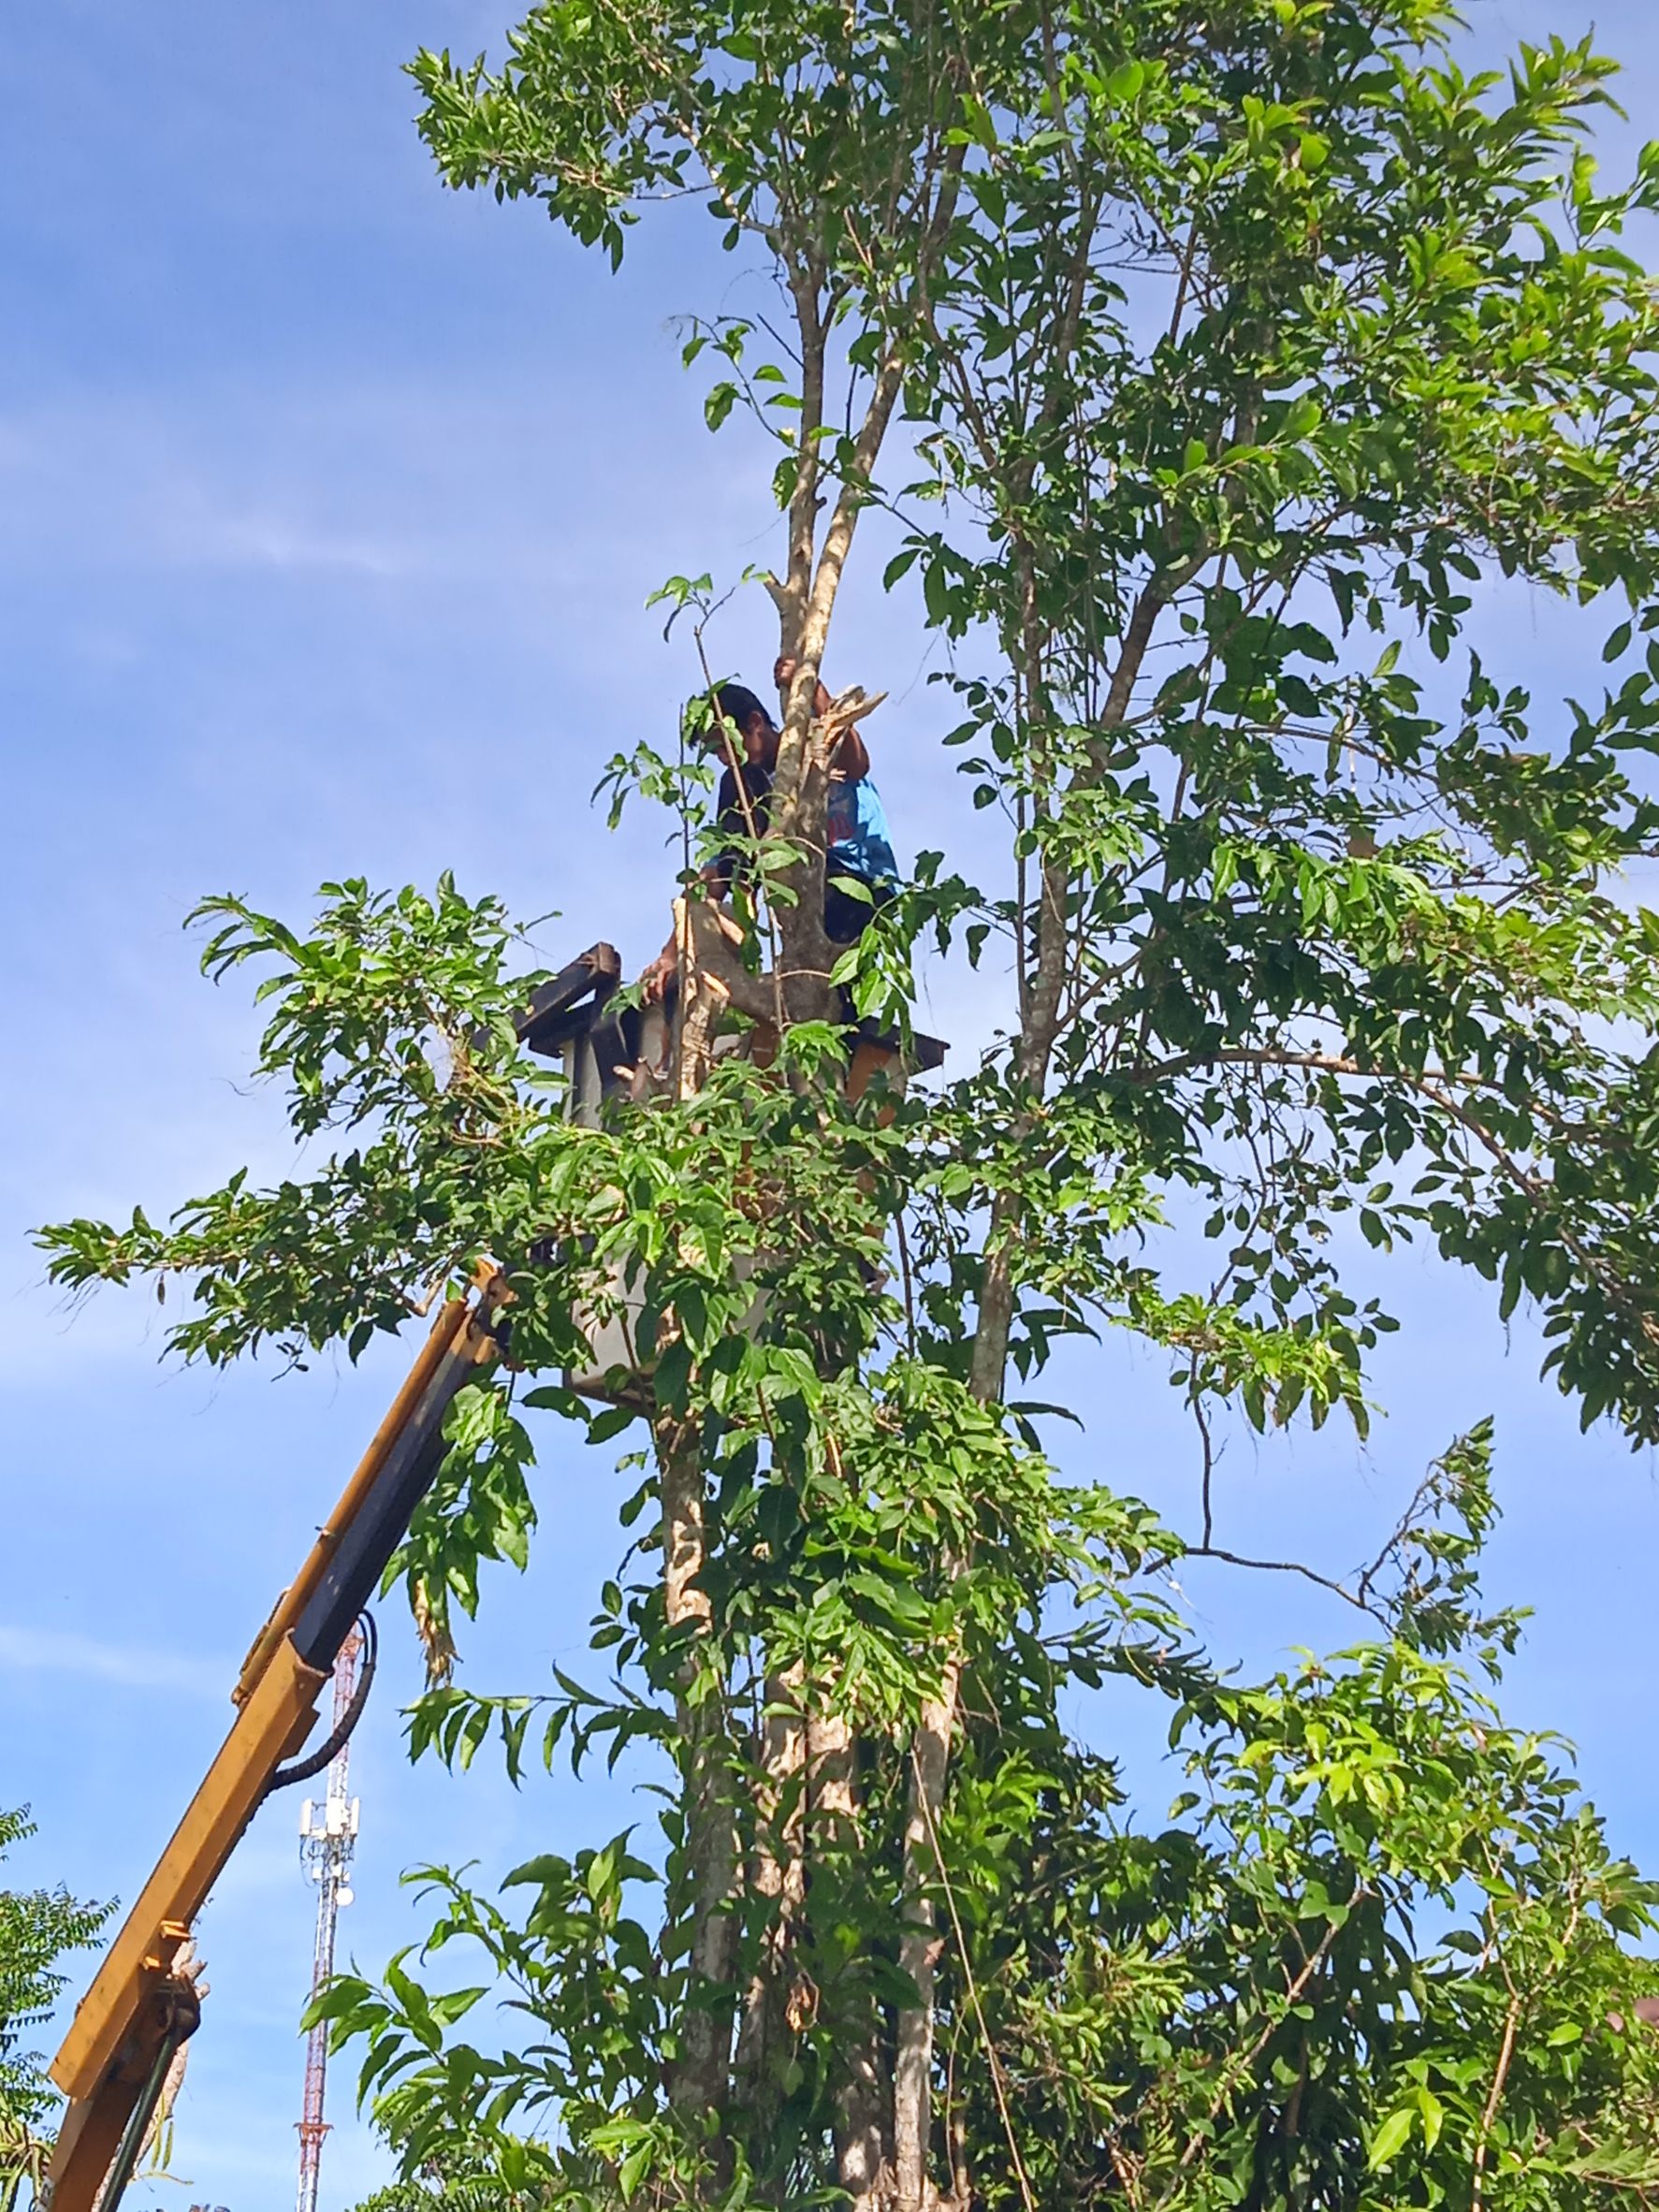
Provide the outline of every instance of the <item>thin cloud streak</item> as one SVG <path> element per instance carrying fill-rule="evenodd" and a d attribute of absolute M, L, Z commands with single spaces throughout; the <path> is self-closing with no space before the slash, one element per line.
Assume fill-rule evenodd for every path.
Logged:
<path fill-rule="evenodd" d="M 518 382 L 497 381 L 488 411 L 461 412 L 453 394 L 421 382 L 335 391 L 325 409 L 278 380 L 212 380 L 186 394 L 118 399 L 89 389 L 0 416 L 0 469 L 8 491 L 0 520 L 0 568 L 25 576 L 162 568 L 211 575 L 269 572 L 449 586 L 487 574 L 530 573 L 545 588 L 586 582 L 592 563 L 575 563 L 560 515 L 570 502 L 597 503 L 606 485 L 594 453 L 557 436 L 528 472 L 521 443 L 535 400 Z M 471 481 L 498 479 L 509 467 L 536 487 L 540 523 L 486 499 L 456 500 L 458 466 Z M 617 553 L 657 540 L 623 502 L 612 525 Z"/>
<path fill-rule="evenodd" d="M 58 1676 L 100 1681 L 133 1689 L 175 1691 L 188 1695 L 217 1698 L 225 1695 L 229 1674 L 226 1663 L 106 1642 L 78 1634 L 0 1623 L 0 1664 L 14 1669 L 52 1673 Z"/>

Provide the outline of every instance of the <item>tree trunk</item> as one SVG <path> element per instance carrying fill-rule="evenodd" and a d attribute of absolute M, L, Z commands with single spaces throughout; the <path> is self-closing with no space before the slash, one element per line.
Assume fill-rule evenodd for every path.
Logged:
<path fill-rule="evenodd" d="M 790 1021 L 833 1018 L 835 1002 L 826 979 L 839 949 L 830 944 L 822 927 L 828 764 L 818 755 L 811 736 L 812 699 L 845 566 L 904 382 L 905 342 L 925 319 L 930 273 L 949 240 L 965 165 L 965 146 L 953 141 L 942 150 L 930 185 L 932 207 L 918 211 L 917 260 L 908 297 L 894 316 L 831 517 L 812 559 L 822 472 L 814 445 L 809 477 L 798 475 L 791 511 L 790 559 L 786 581 L 771 592 L 779 615 L 781 649 L 797 660 L 781 731 L 773 788 L 772 830 L 800 848 L 800 858 L 781 874 L 780 884 L 795 895 L 776 910 L 783 953 L 780 986 Z M 804 264 L 793 287 L 803 363 L 804 404 L 821 409 L 826 329 L 822 317 L 821 269 Z M 805 458 L 808 435 L 803 423 L 801 451 Z"/>
<path fill-rule="evenodd" d="M 681 1666 L 678 1722 L 685 1754 L 683 1913 L 688 1935 L 689 2001 L 683 2015 L 681 2050 L 669 2070 L 667 2091 L 671 2105 L 695 2126 L 725 2107 L 731 2050 L 731 2014 L 721 1995 L 733 1980 L 737 1852 L 733 1776 L 727 1744 L 724 1697 L 694 1649 Z M 703 1477 L 697 1433 L 692 1423 L 660 1416 L 657 1425 L 666 1619 L 670 1624 L 706 1630 L 711 1619 L 711 1603 L 697 1580 L 706 1561 Z"/>
<path fill-rule="evenodd" d="M 934 2197 L 928 2176 L 932 2107 L 931 2084 L 936 1973 L 941 1947 L 932 1886 L 939 1872 L 934 1842 L 944 1794 L 960 1669 L 954 1656 L 946 1665 L 940 1696 L 924 1705 L 913 1740 L 909 1779 L 904 1871 L 904 1929 L 899 1951 L 899 1967 L 917 1988 L 918 2003 L 899 2013 L 895 2079 L 895 2164 L 898 2212 L 924 2212 Z"/>
<path fill-rule="evenodd" d="M 840 2039 L 838 2077 L 834 2088 L 834 2138 L 837 2177 L 855 2212 L 877 2212 L 890 2205 L 892 2196 L 891 2122 L 876 2022 L 872 2016 L 856 2020 Z M 843 1863 L 857 1847 L 859 1827 L 855 1777 L 856 1743 L 849 1723 L 843 1717 L 816 1712 L 808 1723 L 811 1834 L 814 1849 L 822 1848 Z"/>
<path fill-rule="evenodd" d="M 736 2097 L 764 2142 L 779 2104 L 781 2071 L 793 2039 L 789 2016 L 791 1962 L 805 1904 L 807 1733 L 801 1700 L 802 1673 L 799 1665 L 767 1681 L 760 1746 L 761 1781 L 756 1795 L 756 1841 L 748 1893 L 766 1917 L 761 1932 L 760 1957 L 746 1997 L 735 2067 Z"/>

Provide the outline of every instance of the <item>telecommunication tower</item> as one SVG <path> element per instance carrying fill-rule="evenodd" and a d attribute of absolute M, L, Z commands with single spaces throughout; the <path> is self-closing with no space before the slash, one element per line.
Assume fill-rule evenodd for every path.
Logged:
<path fill-rule="evenodd" d="M 342 1740 L 327 1770 L 326 1797 L 303 1802 L 299 1819 L 301 1866 L 318 1889 L 312 1987 L 313 1999 L 332 1975 L 338 1910 L 353 1901 L 349 1875 L 358 1825 L 358 1800 L 348 1796 L 349 1742 Z M 307 2043 L 302 2119 L 297 2124 L 300 2141 L 297 2212 L 316 2212 L 322 2143 L 329 2124 L 324 2118 L 328 2032 L 327 2023 L 312 2027 Z M 334 1668 L 334 1727 L 340 1729 L 353 1705 L 364 1637 L 355 1628 L 342 1646 Z"/>

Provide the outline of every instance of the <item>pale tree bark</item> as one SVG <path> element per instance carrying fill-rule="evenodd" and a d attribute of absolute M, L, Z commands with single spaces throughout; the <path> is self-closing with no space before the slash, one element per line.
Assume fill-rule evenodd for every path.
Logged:
<path fill-rule="evenodd" d="M 855 2212 L 879 2212 L 892 2198 L 891 2103 L 874 2019 L 843 2035 L 838 2045 L 839 2077 L 834 2088 L 834 2138 L 837 2178 Z M 818 1710 L 808 1718 L 810 1846 L 833 1855 L 843 1867 L 859 1841 L 855 1737 L 846 1717 Z"/>
<path fill-rule="evenodd" d="M 734 1912 L 738 1870 L 737 1835 L 723 1695 L 704 1675 L 702 1656 L 693 1649 L 682 1666 L 677 1717 L 684 1755 L 684 1912 L 691 1996 L 705 2000 L 731 1986 L 737 1928 Z M 703 1476 L 696 1427 L 673 1417 L 659 1416 L 655 1428 L 660 1472 L 665 1612 L 669 1626 L 706 1634 L 711 1621 L 712 1606 L 698 1579 L 706 1563 Z M 694 2125 L 725 2108 L 731 2056 L 731 2013 L 718 1999 L 715 2006 L 693 2001 L 682 2012 L 681 2051 L 668 2071 L 669 2103 Z"/>
<path fill-rule="evenodd" d="M 903 354 L 895 342 L 879 365 L 848 473 L 821 546 L 817 540 L 821 476 L 815 437 L 822 418 L 826 343 L 821 269 L 803 255 L 791 276 L 803 363 L 803 399 L 785 578 L 771 588 L 779 618 L 780 650 L 797 663 L 787 700 L 773 787 L 772 830 L 799 849 L 799 859 L 782 877 L 785 896 L 775 911 L 781 956 L 775 985 L 783 1020 L 821 1019 L 834 1011 L 828 978 L 837 953 L 822 926 L 829 760 L 813 739 L 813 699 L 829 628 L 858 520 L 903 385 Z M 837 2176 L 857 2212 L 890 2202 L 894 2184 L 894 2103 L 873 2025 L 842 2045 L 842 2077 L 835 2089 Z M 753 1871 L 758 1890 L 773 1902 L 772 1945 L 749 1993 L 737 2060 L 740 2080 L 758 2089 L 780 2037 L 789 1901 L 798 1865 L 786 1846 L 782 1858 L 764 1857 Z M 814 1834 L 840 1850 L 850 1847 L 856 1829 L 855 1740 L 845 1720 L 820 1712 L 808 1719 L 803 1735 Z M 962 149 L 953 147 L 943 159 L 939 188 L 922 236 L 918 297 L 924 300 L 927 266 L 943 243 L 953 217 L 962 165 Z M 762 1820 L 783 1788 L 797 1748 L 794 1733 L 769 1722 L 764 1758 Z M 744 994 L 722 951 L 710 947 L 709 972 L 740 1007 Z M 914 1967 L 917 1941 L 931 1944 L 924 1965 L 930 1977 L 938 1942 L 922 1926 L 903 1937 L 901 1957 Z M 919 1914 L 928 1909 L 918 1855 L 906 1876 L 907 1902 Z M 947 1718 L 937 1763 L 949 1757 Z M 929 2057 L 916 2052 L 924 2074 Z"/>
<path fill-rule="evenodd" d="M 797 849 L 798 858 L 779 879 L 785 896 L 776 903 L 775 914 L 782 951 L 780 984 L 787 1015 L 793 1021 L 824 1018 L 830 1010 L 828 976 L 839 951 L 823 933 L 822 915 L 828 793 L 828 761 L 813 737 L 812 713 L 816 684 L 838 589 L 863 502 L 862 490 L 875 468 L 902 386 L 902 366 L 895 352 L 881 363 L 857 439 L 851 479 L 843 488 L 822 541 L 804 603 L 799 596 L 793 558 L 789 583 L 774 589 L 783 636 L 797 661 L 784 716 L 774 779 L 771 824 L 773 832 Z"/>
<path fill-rule="evenodd" d="M 802 1697 L 803 1673 L 799 1664 L 767 1680 L 759 1746 L 760 1775 L 755 1794 L 756 1840 L 747 1895 L 764 1919 L 758 1962 L 747 1991 L 735 2066 L 736 2098 L 764 2135 L 779 2102 L 781 2069 L 792 2045 L 791 1993 L 792 1959 L 805 1908 L 808 1745 Z"/>
<path fill-rule="evenodd" d="M 801 406 L 795 438 L 796 472 L 788 515 L 788 546 L 784 581 L 771 592 L 779 616 L 780 653 L 798 659 L 801 648 L 800 627 L 810 587 L 820 502 L 819 436 L 823 425 L 826 339 L 824 313 L 825 271 L 821 255 L 806 252 L 797 258 L 789 279 L 801 352 Z"/>
<path fill-rule="evenodd" d="M 706 1080 L 714 1035 L 730 989 L 718 973 L 725 940 L 718 918 L 705 902 L 680 895 L 673 901 L 673 912 L 679 985 L 676 1003 L 673 1070 L 675 1095 L 682 1104 L 698 1094 Z"/>
<path fill-rule="evenodd" d="M 822 925 L 829 763 L 812 732 L 815 687 L 846 561 L 904 382 L 903 344 L 895 334 L 880 363 L 830 522 L 818 543 L 821 481 L 816 435 L 822 423 L 827 332 L 822 260 L 810 245 L 787 253 L 804 372 L 785 579 L 772 588 L 779 618 L 780 650 L 796 660 L 775 770 L 770 830 L 799 850 L 775 910 L 781 959 L 769 986 L 747 975 L 710 910 L 691 902 L 676 910 L 682 984 L 676 1086 L 681 1099 L 692 1095 L 705 1078 L 713 1029 L 727 1003 L 756 1018 L 798 1021 L 834 1013 L 828 977 L 837 953 Z M 736 1841 L 720 1750 L 724 1730 L 711 1700 L 695 1709 L 682 1697 L 681 1727 L 688 1749 L 687 1840 L 693 1975 L 719 1984 L 730 1976 Z M 857 1831 L 856 1744 L 847 1721 L 820 1711 L 793 1727 L 781 1712 L 768 1713 L 759 1812 L 764 1835 L 787 1805 L 793 1766 L 804 1756 L 812 1830 L 835 1850 L 850 1849 Z M 894 2107 L 874 2022 L 845 2045 L 835 2129 L 837 2174 L 857 2212 L 892 2200 Z M 745 2086 L 760 2083 L 778 2042 L 788 1930 L 805 1868 L 787 1840 L 758 1856 L 753 1880 L 772 1907 L 771 1947 L 748 1995 L 736 2062 Z M 670 1621 L 706 1617 L 706 1603 L 694 1585 L 704 1559 L 701 1478 L 693 1449 L 673 1440 L 662 1453 L 665 1570 Z M 913 316 L 925 310 L 929 273 L 953 222 L 965 152 L 960 144 L 942 149 L 917 211 L 918 258 L 910 305 Z M 692 2011 L 674 2089 L 675 2101 L 695 2110 L 721 2103 L 732 2055 L 723 2019 Z M 922 1771 L 942 1775 L 948 1754 L 953 1673 L 933 1750 L 918 1744 Z M 929 1907 L 919 1848 L 905 1883 L 918 1914 Z M 928 2047 L 911 2052 L 925 2087 Z M 937 1942 L 917 1964 L 931 1978 Z"/>
<path fill-rule="evenodd" d="M 772 827 L 799 850 L 800 858 L 780 879 L 793 902 L 779 904 L 777 916 L 783 953 L 781 988 L 790 1020 L 823 1018 L 832 1011 L 827 977 L 838 951 L 825 937 L 822 920 L 828 785 L 827 762 L 812 740 L 812 712 L 815 689 L 845 566 L 904 382 L 904 329 L 924 318 L 930 274 L 948 240 L 959 195 L 965 148 L 954 143 L 942 151 L 916 215 L 917 260 L 907 304 L 895 312 L 832 516 L 820 544 L 816 533 L 821 473 L 807 408 L 822 417 L 827 329 L 819 284 L 805 261 L 792 282 L 802 356 L 804 408 L 797 447 L 800 470 L 791 508 L 789 557 L 785 580 L 771 587 L 779 618 L 780 649 L 795 659 L 774 776 Z"/>
<path fill-rule="evenodd" d="M 954 1655 L 946 1664 L 939 1696 L 924 1704 L 912 1744 L 904 1846 L 904 1929 L 899 1951 L 899 1968 L 916 1986 L 923 2002 L 899 2012 L 895 2074 L 895 2161 L 896 2203 L 900 2212 L 920 2212 L 935 2197 L 928 2173 L 932 2112 L 933 2002 L 937 1966 L 942 1946 L 931 1886 L 938 1873 L 933 1834 L 943 1798 L 960 1673 Z"/>
<path fill-rule="evenodd" d="M 674 1092 L 682 1103 L 696 1096 L 706 1080 L 714 1041 L 720 1021 L 729 1007 L 759 1023 L 776 1020 L 777 1001 L 773 980 L 749 973 L 740 956 L 741 931 L 729 913 L 710 900 L 681 895 L 673 904 L 679 982 L 677 1004 Z"/>

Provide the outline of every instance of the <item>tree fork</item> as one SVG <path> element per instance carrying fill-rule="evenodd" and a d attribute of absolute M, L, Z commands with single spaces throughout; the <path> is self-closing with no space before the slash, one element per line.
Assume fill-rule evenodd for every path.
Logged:
<path fill-rule="evenodd" d="M 845 566 L 864 503 L 903 386 L 905 367 L 899 331 L 890 327 L 844 479 L 814 567 L 810 547 L 818 511 L 819 467 L 813 452 L 808 480 L 797 480 L 792 509 L 788 582 L 771 591 L 779 615 L 781 649 L 797 661 L 784 715 L 774 780 L 774 826 L 780 837 L 802 847 L 801 858 L 780 879 L 795 896 L 779 911 L 786 1010 L 791 1020 L 822 1018 L 829 1010 L 828 974 L 837 950 L 826 938 L 822 922 L 827 806 L 827 763 L 815 757 L 810 736 L 813 696 Z M 895 322 L 914 327 L 926 313 L 927 284 L 933 263 L 949 238 L 960 190 L 966 148 L 953 142 L 939 165 L 931 211 L 921 233 L 909 302 Z M 795 285 L 796 323 L 802 347 L 804 399 L 821 405 L 826 334 L 815 284 Z M 803 420 L 801 466 L 808 468 Z"/>

